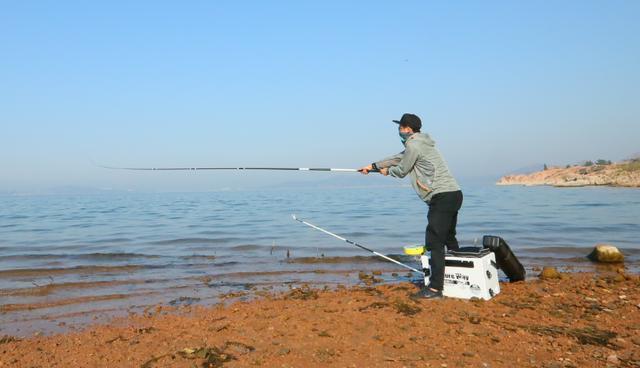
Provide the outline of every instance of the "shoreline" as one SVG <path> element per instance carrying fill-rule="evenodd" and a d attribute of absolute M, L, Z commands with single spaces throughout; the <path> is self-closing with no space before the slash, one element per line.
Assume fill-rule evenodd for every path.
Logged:
<path fill-rule="evenodd" d="M 218 367 L 271 366 L 441 367 L 483 366 L 492 367 L 576 367 L 637 366 L 640 362 L 640 276 L 619 270 L 594 273 L 561 273 L 561 279 L 545 280 L 534 279 L 518 283 L 501 283 L 502 292 L 491 301 L 472 301 L 453 299 L 414 302 L 407 296 L 417 288 L 408 282 L 323 290 L 302 286 L 283 293 L 264 293 L 249 301 L 238 301 L 206 307 L 196 306 L 169 307 L 161 305 L 76 332 L 16 339 L 6 336 L 0 340 L 0 367 L 56 366 L 129 367 L 178 367 L 207 366 Z"/>

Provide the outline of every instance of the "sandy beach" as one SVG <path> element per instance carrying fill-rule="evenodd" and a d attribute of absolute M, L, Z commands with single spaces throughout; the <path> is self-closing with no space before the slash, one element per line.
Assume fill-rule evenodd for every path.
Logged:
<path fill-rule="evenodd" d="M 249 366 L 280 367 L 571 367 L 640 366 L 640 276 L 619 271 L 592 273 L 562 273 L 560 278 L 547 280 L 535 279 L 525 282 L 501 285 L 502 293 L 490 301 L 447 299 L 436 301 L 414 301 L 407 296 L 417 288 L 412 283 L 401 283 L 320 290 L 304 286 L 279 294 L 259 293 L 249 300 L 233 300 L 210 307 L 192 306 L 148 308 L 144 313 L 135 313 L 107 324 L 89 326 L 83 331 L 21 339 L 5 335 L 0 342 L 0 367 L 244 367 Z"/>

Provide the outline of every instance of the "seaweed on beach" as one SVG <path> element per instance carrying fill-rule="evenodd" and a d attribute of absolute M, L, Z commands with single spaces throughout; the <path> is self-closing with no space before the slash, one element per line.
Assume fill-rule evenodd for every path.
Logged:
<path fill-rule="evenodd" d="M 170 301 L 169 304 L 173 306 L 180 305 L 187 305 L 185 306 L 191 305 L 200 301 L 200 298 L 196 297 L 190 297 L 182 296 L 178 298 Z"/>
<path fill-rule="evenodd" d="M 229 361 L 236 360 L 234 356 L 224 351 L 228 346 L 240 347 L 245 350 L 250 351 L 256 350 L 251 346 L 236 342 L 227 342 L 224 347 L 225 348 L 210 347 L 185 348 L 175 353 L 169 353 L 153 357 L 143 364 L 142 363 L 141 368 L 152 368 L 156 362 L 165 357 L 178 355 L 186 359 L 202 359 L 201 367 L 206 368 L 219 368 Z"/>
<path fill-rule="evenodd" d="M 312 289 L 306 285 L 299 288 L 297 288 L 285 295 L 285 299 L 301 300 L 318 299 L 319 296 L 317 291 Z"/>
<path fill-rule="evenodd" d="M 381 309 L 389 306 L 389 304 L 385 302 L 374 302 L 366 306 L 359 308 L 359 311 L 364 311 L 370 309 Z"/>
<path fill-rule="evenodd" d="M 358 275 L 358 277 L 365 285 L 369 285 L 369 286 L 375 283 L 379 283 L 383 281 L 381 278 L 378 278 L 374 276 L 381 274 L 376 272 L 376 271 L 372 272 L 372 274 L 368 274 L 362 271 L 360 271 Z"/>
<path fill-rule="evenodd" d="M 416 314 L 422 311 L 422 308 L 419 307 L 414 305 L 411 305 L 407 303 L 400 300 L 396 300 L 393 304 L 393 306 L 397 312 L 406 316 L 411 316 Z"/>
<path fill-rule="evenodd" d="M 553 337 L 563 335 L 575 338 L 582 344 L 605 346 L 609 344 L 610 340 L 616 337 L 616 333 L 609 331 L 601 330 L 594 327 L 574 328 L 570 328 L 558 326 L 519 326 L 522 328 L 530 332 L 544 335 L 555 336 Z"/>
<path fill-rule="evenodd" d="M 375 287 L 369 286 L 364 286 L 366 287 L 361 287 L 359 290 L 367 294 L 367 295 L 376 296 L 382 296 L 383 294 L 383 292 L 379 290 Z"/>
<path fill-rule="evenodd" d="M 144 363 L 142 364 L 140 368 L 151 368 L 155 362 L 167 356 L 172 355 L 170 354 L 166 354 L 155 357 L 153 357 Z"/>
<path fill-rule="evenodd" d="M 5 344 L 7 343 L 20 341 L 20 339 L 12 336 L 6 335 L 0 338 L 0 344 Z"/>

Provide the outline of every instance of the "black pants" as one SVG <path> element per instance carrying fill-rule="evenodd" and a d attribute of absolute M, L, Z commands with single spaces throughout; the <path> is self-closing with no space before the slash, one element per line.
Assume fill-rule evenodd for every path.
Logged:
<path fill-rule="evenodd" d="M 454 250 L 458 249 L 458 242 L 456 238 L 457 215 L 463 201 L 463 195 L 461 191 L 439 193 L 433 196 L 429 204 L 428 216 L 428 224 L 426 229 L 425 242 L 427 248 L 431 250 L 430 267 L 431 271 L 429 287 L 434 289 L 443 290 L 445 261 L 445 244 L 449 250 Z"/>

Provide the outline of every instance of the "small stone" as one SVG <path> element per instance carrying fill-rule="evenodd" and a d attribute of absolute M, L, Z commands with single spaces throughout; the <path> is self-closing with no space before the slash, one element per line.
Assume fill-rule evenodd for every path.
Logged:
<path fill-rule="evenodd" d="M 458 320 L 453 318 L 448 317 L 444 317 L 443 321 L 448 324 L 457 324 L 462 323 Z"/>
<path fill-rule="evenodd" d="M 617 283 L 626 281 L 626 277 L 622 274 L 617 274 L 613 277 L 613 281 Z"/>
<path fill-rule="evenodd" d="M 629 344 L 627 341 L 622 338 L 617 338 L 611 343 L 615 346 L 622 349 L 626 348 Z"/>
<path fill-rule="evenodd" d="M 473 357 L 475 354 L 472 352 L 465 351 L 462 355 L 468 357 Z"/>
<path fill-rule="evenodd" d="M 607 362 L 611 364 L 618 365 L 620 362 L 617 356 L 618 355 L 612 354 L 607 357 Z"/>
<path fill-rule="evenodd" d="M 469 317 L 469 322 L 473 324 L 479 324 L 481 322 L 481 318 L 479 316 L 473 315 Z"/>
<path fill-rule="evenodd" d="M 539 276 L 539 278 L 543 280 L 560 279 L 561 277 L 560 273 L 559 273 L 555 267 L 544 267 L 541 272 Z"/>
<path fill-rule="evenodd" d="M 586 257 L 595 262 L 612 263 L 618 263 L 624 261 L 624 256 L 615 246 L 607 244 L 597 244 L 591 253 Z"/>

